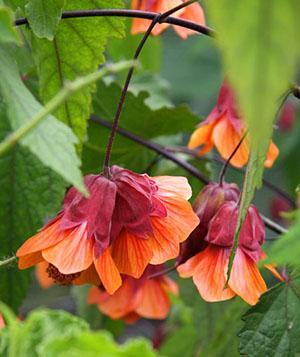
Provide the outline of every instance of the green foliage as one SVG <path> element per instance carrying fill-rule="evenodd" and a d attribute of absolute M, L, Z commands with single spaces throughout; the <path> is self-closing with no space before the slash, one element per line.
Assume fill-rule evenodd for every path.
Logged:
<path fill-rule="evenodd" d="M 32 41 L 35 59 L 37 64 L 40 83 L 40 94 L 43 102 L 48 102 L 62 87 L 64 82 L 68 80 L 73 80 L 77 77 L 86 75 L 95 71 L 99 65 L 103 63 L 105 59 L 103 54 L 107 40 L 110 36 L 122 37 L 123 33 L 123 23 L 121 19 L 117 18 L 102 18 L 79 19 L 68 19 L 60 22 L 56 31 L 56 35 L 51 42 L 46 39 L 41 39 L 34 37 Z M 81 144 L 83 142 L 86 134 L 87 122 L 91 109 L 91 93 L 95 87 L 91 85 L 69 99 L 55 112 L 56 117 L 71 127 L 79 139 Z M 123 6 L 123 1 L 119 0 L 110 1 L 106 0 L 67 0 L 64 10 L 90 9 L 97 8 L 110 8 Z"/>
<path fill-rule="evenodd" d="M 300 238 L 300 210 L 296 211 L 296 216 L 295 223 L 291 227 L 287 233 L 283 235 L 272 245 L 271 249 L 268 254 L 269 255 L 269 259 L 279 264 L 291 264 L 299 266 Z"/>
<path fill-rule="evenodd" d="M 124 356 L 125 357 L 137 357 L 142 355 L 146 357 L 154 357 L 155 354 L 148 343 L 142 339 L 132 340 L 122 346 L 118 346 L 113 340 L 110 334 L 106 332 L 91 332 L 88 327 L 85 321 L 63 311 L 47 310 L 37 310 L 31 313 L 27 318 L 25 322 L 18 322 L 15 317 L 5 306 L 1 306 L 0 310 L 3 314 L 6 320 L 7 327 L 3 329 L 0 335 L 0 348 L 1 356 L 18 357 L 52 357 L 56 356 L 73 357 L 90 357 L 98 355 L 110 357 Z"/>
<path fill-rule="evenodd" d="M 49 40 L 53 40 L 57 26 L 58 26 L 61 16 L 62 9 L 64 5 L 65 0 L 39 1 L 41 0 L 30 0 L 26 6 L 26 15 L 29 22 L 31 28 L 35 35 L 40 38 L 45 38 Z"/>
<path fill-rule="evenodd" d="M 28 148 L 41 162 L 45 166 L 49 167 L 59 174 L 63 179 L 76 186 L 79 190 L 84 191 L 84 187 L 81 173 L 79 169 L 80 161 L 76 154 L 74 146 L 77 140 L 70 129 L 65 125 L 57 120 L 53 116 L 49 115 L 45 120 L 21 140 L 21 145 Z M 12 131 L 16 130 L 30 120 L 42 107 L 39 103 L 25 86 L 21 80 L 16 66 L 14 61 L 6 51 L 0 48 L 0 71 L 1 79 L 0 88 L 8 107 L 8 115 Z"/>
<path fill-rule="evenodd" d="M 17 31 L 13 26 L 13 22 L 14 18 L 12 10 L 9 7 L 3 6 L 0 1 L 0 42 L 7 43 L 15 43 L 20 44 L 20 39 L 19 35 Z"/>
<path fill-rule="evenodd" d="M 287 89 L 290 82 L 293 78 L 296 61 L 300 54 L 297 38 L 297 15 L 300 3 L 296 0 L 286 1 L 276 0 L 266 3 L 259 0 L 247 0 L 242 2 L 230 1 L 218 1 L 214 0 L 207 3 L 212 19 L 212 24 L 218 33 L 217 37 L 219 45 L 222 51 L 224 60 L 226 73 L 236 90 L 241 110 L 247 122 L 251 144 L 251 153 L 249 161 L 242 194 L 241 205 L 236 231 L 236 241 L 249 205 L 255 193 L 255 189 L 261 186 L 265 159 L 273 129 L 273 124 L 279 103 L 279 99 Z M 229 265 L 230 272 L 232 264 L 232 256 Z M 264 30 L 267 25 L 269 30 Z"/>
<path fill-rule="evenodd" d="M 1 185 L 0 202 L 0 220 L 2 223 L 0 226 L 0 259 L 13 255 L 25 239 L 36 232 L 43 224 L 45 219 L 50 217 L 55 214 L 60 204 L 64 193 L 65 185 L 58 176 L 41 164 L 39 160 L 25 146 L 17 145 L 14 149 L 7 154 L 0 157 Z M 17 311 L 26 293 L 30 277 L 30 271 L 19 271 L 16 266 L 10 266 L 1 268 L 0 275 L 0 299 Z M 12 129 L 11 123 L 6 114 L 6 109 L 3 103 L 1 103 L 0 110 L 0 140 L 4 138 Z"/>
<path fill-rule="evenodd" d="M 246 355 L 250 357 L 277 356 L 287 357 L 294 356 L 300 352 L 300 341 L 299 337 L 300 333 L 300 278 L 298 276 L 286 283 L 281 283 L 277 285 L 262 296 L 260 302 L 246 313 L 243 318 L 245 324 L 240 333 L 240 351 L 242 355 Z"/>

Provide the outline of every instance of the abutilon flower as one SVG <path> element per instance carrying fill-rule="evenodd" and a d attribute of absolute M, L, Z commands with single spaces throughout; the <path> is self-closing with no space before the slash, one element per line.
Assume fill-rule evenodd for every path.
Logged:
<path fill-rule="evenodd" d="M 151 276 L 162 271 L 163 266 L 157 266 L 149 265 L 143 274 L 139 279 L 135 279 L 129 276 L 124 276 L 122 285 L 113 295 L 109 295 L 102 287 L 91 287 L 88 297 L 88 304 L 97 304 L 100 311 L 106 315 L 113 319 L 122 319 L 128 323 L 134 323 L 141 317 L 152 319 L 165 319 L 169 313 L 170 307 L 170 299 L 167 293 L 172 293 L 178 296 L 178 287 L 174 281 L 164 275 L 151 278 Z"/>
<path fill-rule="evenodd" d="M 202 155 L 208 152 L 215 146 L 222 157 L 227 160 L 238 145 L 246 131 L 244 122 L 238 113 L 234 94 L 228 83 L 224 82 L 220 90 L 217 104 L 205 120 L 199 124 L 197 128 L 192 135 L 188 144 L 189 149 L 194 149 L 203 146 L 199 151 L 199 155 Z M 249 142 L 247 136 L 230 162 L 233 166 L 240 167 L 244 166 L 248 162 L 249 154 Z M 265 163 L 265 167 L 271 167 L 279 154 L 279 151 L 277 147 L 271 140 Z"/>
<path fill-rule="evenodd" d="M 125 274 L 139 279 L 149 263 L 156 265 L 163 263 L 178 256 L 180 243 L 184 241 L 198 224 L 199 220 L 188 201 L 191 195 L 191 189 L 185 177 L 151 177 L 145 174 L 141 175 L 113 165 L 108 178 L 104 174 L 86 176 L 84 181 L 90 193 L 90 197 L 86 198 L 73 187 L 67 193 L 64 201 L 62 210 L 34 236 L 28 239 L 17 251 L 20 269 L 25 269 L 38 263 L 48 262 L 47 272 L 53 280 L 62 284 L 81 284 L 90 283 L 98 286 L 102 284 L 108 293 L 112 294 L 122 285 L 121 274 Z"/>
<path fill-rule="evenodd" d="M 132 9 L 136 10 L 140 10 L 153 12 L 164 13 L 169 10 L 189 0 L 132 0 Z M 205 18 L 203 10 L 199 3 L 194 3 L 174 13 L 174 15 L 182 19 L 193 21 L 201 25 L 205 26 Z M 146 32 L 150 25 L 151 21 L 144 19 L 135 18 L 131 29 L 131 33 L 134 34 Z M 190 35 L 195 34 L 195 31 L 177 26 L 173 26 L 175 31 L 182 39 L 186 39 Z M 155 26 L 151 33 L 156 36 L 166 29 L 170 25 L 166 23 L 162 23 Z"/>
<path fill-rule="evenodd" d="M 230 253 L 233 243 L 238 213 L 237 195 L 236 186 L 228 187 L 227 198 L 233 197 L 231 200 L 225 200 L 220 204 L 218 197 L 219 193 L 212 197 L 211 206 L 209 201 L 204 203 L 204 207 L 199 204 L 200 219 L 205 213 L 205 207 L 208 212 L 209 221 L 206 229 L 199 230 L 201 223 L 191 235 L 192 240 L 202 242 L 202 246 L 198 243 L 198 248 L 193 255 L 191 249 L 189 252 L 189 258 L 185 257 L 178 263 L 185 262 L 177 267 L 180 276 L 184 278 L 193 277 L 193 280 L 202 298 L 207 301 L 220 301 L 229 299 L 237 295 L 248 303 L 252 305 L 256 304 L 261 294 L 265 292 L 267 288 L 265 283 L 258 269 L 256 264 L 262 257 L 261 245 L 263 244 L 265 234 L 263 221 L 254 205 L 249 207 L 246 217 L 241 229 L 237 252 L 234 260 L 228 288 L 224 289 L 225 283 L 227 279 L 227 271 Z M 185 244 L 188 244 L 189 238 Z"/>

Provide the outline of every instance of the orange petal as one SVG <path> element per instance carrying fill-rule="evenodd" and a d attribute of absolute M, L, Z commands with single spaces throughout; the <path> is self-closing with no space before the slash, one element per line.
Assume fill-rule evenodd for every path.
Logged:
<path fill-rule="evenodd" d="M 194 272 L 193 276 L 193 280 L 198 289 L 200 294 L 204 300 L 213 302 L 214 301 L 221 301 L 229 299 L 235 296 L 235 294 L 230 288 L 224 289 L 224 286 L 226 282 L 225 274 L 227 269 L 228 259 L 228 252 L 224 249 L 213 245 L 209 245 L 204 251 L 198 254 L 198 265 Z"/>
<path fill-rule="evenodd" d="M 179 290 L 178 286 L 175 281 L 174 281 L 167 276 L 164 276 L 160 278 L 161 285 L 163 286 L 166 292 L 169 292 L 176 296 L 180 295 L 179 294 Z"/>
<path fill-rule="evenodd" d="M 203 10 L 199 3 L 195 3 L 195 4 L 190 5 L 185 8 L 183 13 L 180 16 L 181 19 L 184 19 L 198 23 L 200 25 L 205 26 L 205 18 Z M 181 38 L 185 39 L 190 35 L 196 34 L 196 32 L 192 30 L 177 26 L 174 26 L 175 30 Z"/>
<path fill-rule="evenodd" d="M 72 284 L 76 285 L 80 285 L 91 284 L 97 286 L 99 286 L 101 283 L 99 276 L 95 268 L 95 266 L 93 263 L 90 267 L 82 272 L 79 277 L 74 280 L 73 280 Z"/>
<path fill-rule="evenodd" d="M 16 254 L 19 257 L 32 253 L 37 252 L 50 247 L 58 243 L 65 238 L 69 231 L 62 231 L 60 228 L 60 218 L 44 229 L 42 228 L 37 234 L 25 241 L 23 245 L 19 248 Z"/>
<path fill-rule="evenodd" d="M 35 273 L 37 280 L 39 284 L 43 289 L 47 289 L 51 287 L 55 284 L 53 279 L 48 276 L 47 270 L 49 263 L 45 261 L 44 261 L 36 265 Z"/>
<path fill-rule="evenodd" d="M 139 238 L 129 233 L 125 230 L 124 228 L 118 237 L 117 237 L 112 246 L 112 256 L 119 271 L 124 274 L 129 275 L 135 278 L 139 278 L 143 273 L 150 260 L 152 257 L 152 251 L 149 243 L 149 239 L 145 239 Z"/>
<path fill-rule="evenodd" d="M 217 149 L 222 157 L 226 160 L 228 159 L 236 147 L 239 143 L 243 135 L 242 131 L 238 133 L 226 117 L 222 117 L 217 124 L 214 129 L 213 134 L 213 141 Z M 247 163 L 249 155 L 249 147 L 246 138 L 243 142 L 236 153 L 230 162 L 233 166 L 240 167 L 244 166 Z"/>
<path fill-rule="evenodd" d="M 103 291 L 96 287 L 91 289 L 89 293 L 88 300 L 89 304 L 97 304 L 100 311 L 113 319 L 119 319 L 129 314 L 135 309 L 137 300 L 136 300 L 134 287 L 129 281 L 125 279 L 123 284 L 113 295 L 109 295 L 107 292 Z"/>
<path fill-rule="evenodd" d="M 18 266 L 20 270 L 26 269 L 43 261 L 44 261 L 41 252 L 36 252 L 31 254 L 25 255 L 20 257 L 18 261 Z"/>
<path fill-rule="evenodd" d="M 109 294 L 113 294 L 122 284 L 122 280 L 119 271 L 116 266 L 114 261 L 112 258 L 109 247 L 97 259 L 94 255 L 94 262 L 96 270 L 104 287 Z"/>
<path fill-rule="evenodd" d="M 255 262 L 248 257 L 242 250 L 238 248 L 233 264 L 229 285 L 231 289 L 245 301 L 250 305 L 254 305 L 258 302 L 260 295 L 264 293 L 267 289 L 266 285 L 257 267 Z"/>
<path fill-rule="evenodd" d="M 212 122 L 212 123 L 201 125 L 195 130 L 190 138 L 188 145 L 189 150 L 190 149 L 194 149 L 199 147 L 200 146 L 205 145 L 199 150 L 199 155 L 202 155 L 206 153 L 212 149 L 213 145 L 212 139 L 212 135 L 215 124 L 215 122 Z"/>
<path fill-rule="evenodd" d="M 270 145 L 268 150 L 267 157 L 265 163 L 264 162 L 265 167 L 269 168 L 272 167 L 272 166 L 274 162 L 277 158 L 279 154 L 279 150 L 277 146 L 271 140 Z"/>
<path fill-rule="evenodd" d="M 285 280 L 283 276 L 278 272 L 276 268 L 276 264 L 264 264 L 264 267 L 270 271 L 273 275 L 274 277 L 283 282 L 285 282 Z"/>
<path fill-rule="evenodd" d="M 178 274 L 179 272 L 180 277 L 184 278 L 188 278 L 193 276 L 202 258 L 202 257 L 201 253 L 199 253 L 189 259 L 184 263 L 178 266 L 177 268 Z"/>
<path fill-rule="evenodd" d="M 122 318 L 127 324 L 134 324 L 138 319 L 139 321 L 140 316 L 136 313 L 134 312 L 132 312 L 128 314 Z"/>
<path fill-rule="evenodd" d="M 170 307 L 170 301 L 168 296 L 161 284 L 160 285 L 159 279 L 149 279 L 141 286 L 137 294 L 139 299 L 138 305 L 135 310 L 139 315 L 144 317 L 154 319 L 164 319 L 167 317 Z"/>
<path fill-rule="evenodd" d="M 187 179 L 187 178 L 183 177 L 165 176 L 158 176 L 150 178 L 152 179 L 156 182 L 159 188 L 158 194 L 163 197 L 170 197 L 179 196 L 185 200 L 189 200 L 192 195 L 192 191 Z"/>
<path fill-rule="evenodd" d="M 84 223 L 70 231 L 69 235 L 60 242 L 54 246 L 49 248 L 42 251 L 42 254 L 45 260 L 52 264 L 63 274 L 71 274 L 83 271 L 87 269 L 91 265 L 93 261 L 93 244 L 92 239 L 88 239 L 87 236 L 86 223 Z"/>

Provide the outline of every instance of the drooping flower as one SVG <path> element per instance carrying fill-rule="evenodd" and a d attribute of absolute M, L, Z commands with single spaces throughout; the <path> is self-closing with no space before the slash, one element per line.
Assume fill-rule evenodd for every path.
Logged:
<path fill-rule="evenodd" d="M 128 323 L 134 323 L 141 317 L 152 319 L 165 319 L 169 313 L 170 307 L 170 299 L 168 293 L 178 294 L 178 287 L 174 281 L 164 275 L 151 278 L 150 276 L 161 272 L 164 267 L 149 265 L 142 276 L 138 280 L 128 276 L 123 276 L 123 284 L 113 295 L 109 295 L 105 290 L 100 287 L 92 287 L 89 292 L 88 301 L 89 304 L 97 304 L 100 311 L 106 315 L 113 319 L 122 319 Z"/>
<path fill-rule="evenodd" d="M 198 128 L 194 131 L 187 146 L 191 149 L 194 149 L 203 146 L 199 151 L 199 155 L 202 155 L 208 152 L 215 146 L 220 154 L 225 160 L 228 159 L 241 140 L 245 132 L 245 124 L 243 120 L 240 116 L 237 109 L 235 97 L 233 91 L 228 84 L 229 83 L 224 82 L 220 90 L 217 104 L 205 120 L 199 124 Z M 233 166 L 240 167 L 244 166 L 248 162 L 249 154 L 249 142 L 247 136 L 230 162 Z M 271 141 L 265 163 L 265 167 L 271 167 L 276 159 L 279 153 L 277 146 Z"/>
<path fill-rule="evenodd" d="M 237 202 L 233 201 L 224 202 L 210 221 L 208 227 L 208 231 L 205 237 L 206 247 L 177 268 L 180 275 L 182 278 L 192 277 L 195 284 L 202 298 L 207 301 L 220 301 L 229 299 L 237 295 L 248 303 L 252 305 L 256 304 L 261 294 L 265 292 L 267 288 L 265 283 L 257 267 L 257 262 L 261 259 L 262 255 L 261 245 L 263 244 L 265 234 L 263 221 L 254 205 L 250 206 L 241 230 L 237 252 L 234 260 L 228 288 L 224 289 L 225 283 L 227 279 L 227 271 L 230 253 L 232 248 L 238 213 L 238 207 Z"/>
<path fill-rule="evenodd" d="M 289 101 L 287 101 L 283 107 L 280 115 L 278 121 L 278 126 L 280 131 L 283 132 L 290 132 L 293 127 L 295 123 L 296 117 L 296 111 L 293 102 Z"/>
<path fill-rule="evenodd" d="M 164 13 L 169 10 L 189 0 L 132 0 L 132 9 L 136 10 L 140 10 L 160 13 Z M 199 3 L 194 3 L 174 13 L 174 16 L 178 16 L 179 18 L 188 20 L 193 21 L 201 25 L 205 26 L 205 18 L 203 10 Z M 146 32 L 150 25 L 151 21 L 144 19 L 135 18 L 131 29 L 131 33 L 134 34 Z M 192 30 L 177 26 L 173 26 L 176 32 L 182 39 L 186 39 L 189 35 L 196 34 Z M 152 35 L 158 35 L 168 27 L 171 25 L 164 23 L 162 24 L 157 24 L 152 31 Z"/>
<path fill-rule="evenodd" d="M 182 177 L 172 177 L 164 176 L 150 178 L 147 174 L 141 175 L 117 166 L 112 166 L 109 177 L 102 174 L 86 176 L 84 181 L 90 193 L 90 197 L 86 198 L 73 187 L 66 194 L 62 210 L 34 236 L 27 240 L 16 253 L 19 258 L 19 269 L 25 269 L 38 263 L 45 262 L 49 263 L 47 270 L 50 277 L 57 282 L 64 284 L 79 284 L 90 283 L 96 285 L 102 284 L 109 294 L 113 294 L 122 284 L 121 273 L 137 278 L 141 276 L 149 263 L 156 265 L 177 257 L 179 253 L 179 244 L 186 239 L 199 222 L 188 201 L 191 195 L 191 190 L 186 179 Z"/>

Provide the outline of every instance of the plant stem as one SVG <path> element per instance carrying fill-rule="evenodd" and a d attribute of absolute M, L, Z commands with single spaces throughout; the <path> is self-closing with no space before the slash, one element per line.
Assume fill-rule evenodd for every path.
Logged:
<path fill-rule="evenodd" d="M 0 156 L 7 152 L 9 150 L 38 125 L 42 122 L 43 119 L 53 112 L 70 96 L 75 92 L 93 83 L 101 78 L 105 75 L 109 73 L 114 73 L 128 68 L 129 67 L 133 68 L 134 63 L 131 61 L 124 61 L 117 64 L 110 65 L 105 67 L 98 71 L 81 78 L 79 78 L 72 82 L 66 82 L 61 90 L 35 115 L 25 123 L 25 124 L 9 135 L 0 143 Z"/>
<path fill-rule="evenodd" d="M 12 256 L 12 257 L 5 259 L 1 261 L 0 262 L 0 267 L 6 266 L 7 265 L 15 261 L 17 258 L 16 256 Z"/>
<path fill-rule="evenodd" d="M 111 154 L 114 141 L 120 120 L 120 118 L 125 101 L 129 86 L 134 70 L 134 65 L 129 70 L 122 90 L 121 95 L 114 118 L 112 127 L 110 135 L 108 140 L 103 166 L 103 172 L 105 176 L 109 177 L 110 173 L 109 171 L 110 161 Z M 141 40 L 135 52 L 133 59 L 135 61 L 137 60 L 144 46 L 152 31 L 156 24 L 164 21 L 169 16 L 173 13 L 183 8 L 188 6 L 197 0 L 191 0 L 187 2 L 173 8 L 166 12 L 162 14 L 156 14 L 147 30 Z"/>

